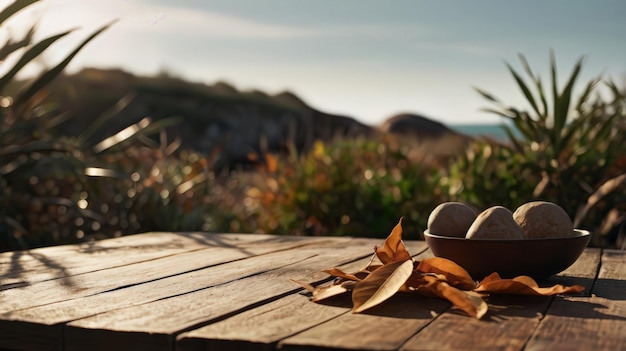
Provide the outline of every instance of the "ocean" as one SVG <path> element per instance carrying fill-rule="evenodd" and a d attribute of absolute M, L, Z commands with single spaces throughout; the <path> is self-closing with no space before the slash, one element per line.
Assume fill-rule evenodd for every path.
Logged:
<path fill-rule="evenodd" d="M 503 128 L 504 124 L 449 124 L 448 127 L 460 133 L 470 136 L 488 136 L 498 140 L 505 141 L 509 139 L 506 133 Z"/>

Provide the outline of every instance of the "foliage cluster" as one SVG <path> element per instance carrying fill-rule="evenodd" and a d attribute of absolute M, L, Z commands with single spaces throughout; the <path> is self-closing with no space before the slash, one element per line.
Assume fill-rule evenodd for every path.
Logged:
<path fill-rule="evenodd" d="M 408 151 L 392 141 L 381 139 L 338 139 L 330 143 L 317 142 L 311 152 L 303 155 L 276 159 L 271 158 L 265 173 L 267 177 L 267 185 L 249 189 L 248 194 L 258 205 L 256 221 L 261 231 L 268 232 L 301 235 L 342 235 L 379 237 L 396 222 L 399 214 L 406 217 L 405 232 L 415 240 L 421 233 L 420 228 L 425 228 L 428 215 L 434 204 L 443 199 L 433 191 L 438 180 L 438 172 L 426 162 L 411 157 Z"/>

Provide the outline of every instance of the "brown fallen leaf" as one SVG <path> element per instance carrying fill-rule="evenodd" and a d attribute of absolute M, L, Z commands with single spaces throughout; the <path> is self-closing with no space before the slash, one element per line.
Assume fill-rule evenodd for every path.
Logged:
<path fill-rule="evenodd" d="M 433 276 L 423 276 L 427 283 L 417 288 L 415 291 L 429 297 L 437 297 L 445 299 L 452 303 L 456 308 L 460 309 L 470 316 L 480 319 L 485 315 L 488 309 L 488 306 L 479 294 L 475 292 L 458 289 L 450 285 L 445 281 L 439 279 Z"/>
<path fill-rule="evenodd" d="M 390 234 L 386 239 L 382 247 L 376 249 L 376 256 L 381 260 L 382 264 L 386 264 L 394 262 L 410 260 L 411 256 L 408 252 L 402 240 L 402 222 L 403 218 L 401 217 L 397 225 L 395 226 Z"/>
<path fill-rule="evenodd" d="M 352 290 L 353 286 L 352 282 L 347 282 L 345 283 L 336 285 L 324 286 L 315 289 L 312 293 L 313 296 L 312 301 L 316 302 L 324 300 L 329 298 L 335 296 L 348 292 Z"/>
<path fill-rule="evenodd" d="M 414 269 L 411 275 L 400 289 L 399 291 L 406 292 L 410 292 L 414 291 L 418 288 L 423 285 L 428 284 L 428 281 L 423 277 L 427 276 L 423 273 L 414 268 Z M 415 268 L 415 263 L 414 266 Z"/>
<path fill-rule="evenodd" d="M 584 291 L 584 286 L 579 285 L 567 286 L 557 284 L 550 287 L 539 287 L 535 280 L 527 276 L 519 276 L 512 279 L 502 279 L 497 273 L 493 273 L 483 279 L 474 290 L 475 291 L 481 293 L 504 294 L 537 295 L 544 296 L 548 296 L 560 294 L 573 293 Z"/>
<path fill-rule="evenodd" d="M 354 273 L 346 273 L 341 270 L 342 269 L 337 268 L 333 268 L 329 269 L 326 269 L 322 271 L 336 277 L 338 277 L 342 278 L 346 280 L 356 281 L 360 281 L 364 279 L 370 272 L 365 271 L 361 271 Z"/>
<path fill-rule="evenodd" d="M 387 264 L 368 275 L 365 279 L 356 283 L 352 292 L 353 308 L 353 312 L 357 313 L 362 312 L 383 302 L 396 293 L 402 287 L 413 272 L 413 263 L 410 259 L 405 261 L 400 261 Z"/>
<path fill-rule="evenodd" d="M 465 269 L 449 259 L 438 257 L 431 258 L 428 258 L 420 261 L 416 269 L 421 272 L 426 273 L 431 273 L 440 274 L 446 277 L 446 281 L 451 285 L 462 290 L 471 290 L 476 287 L 476 283 Z"/>
<path fill-rule="evenodd" d="M 311 293 L 313 302 L 318 302 L 353 290 L 354 285 L 354 281 L 346 281 L 339 283 L 332 282 L 331 284 L 314 287 L 308 283 L 292 279 L 293 282 L 301 286 Z"/>

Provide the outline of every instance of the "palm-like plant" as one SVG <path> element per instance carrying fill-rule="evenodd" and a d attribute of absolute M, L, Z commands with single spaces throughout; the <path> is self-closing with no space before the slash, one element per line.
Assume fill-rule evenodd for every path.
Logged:
<path fill-rule="evenodd" d="M 108 194 L 99 201 L 87 201 L 88 196 L 93 197 L 100 182 L 89 180 L 96 176 L 118 181 L 105 185 L 107 189 L 115 188 L 122 192 L 125 186 L 133 186 L 129 175 L 111 168 L 107 160 L 137 142 L 154 144 L 146 135 L 159 130 L 172 123 L 172 118 L 153 123 L 147 118 L 103 140 L 93 140 L 94 132 L 131 101 L 127 97 L 106 113 L 94 119 L 90 126 L 78 137 L 70 137 L 54 132 L 55 128 L 64 123 L 71 123 L 71 116 L 58 110 L 46 100 L 46 86 L 56 78 L 82 49 L 97 36 L 113 24 L 109 23 L 101 27 L 86 38 L 60 62 L 26 84 L 17 84 L 16 75 L 26 66 L 49 48 L 53 44 L 73 32 L 68 31 L 48 37 L 36 43 L 32 43 L 34 25 L 23 38 L 16 40 L 9 39 L 0 49 L 0 65 L 6 65 L 4 59 L 12 55 L 21 55 L 0 79 L 0 251 L 22 249 L 71 241 L 82 238 L 85 234 L 84 227 L 99 229 L 103 227 L 107 217 L 87 204 L 93 203 L 106 208 L 113 206 L 112 195 Z M 0 11 L 0 27 L 16 13 L 33 4 L 37 0 L 17 0 Z M 22 89 L 14 93 L 7 92 L 15 89 L 15 85 L 24 85 Z"/>
<path fill-rule="evenodd" d="M 601 79 L 596 78 L 587 83 L 578 99 L 574 100 L 574 89 L 582 67 L 582 58 L 578 61 L 561 91 L 558 85 L 556 60 L 551 52 L 550 63 L 550 94 L 545 91 L 541 78 L 532 71 L 524 56 L 520 55 L 520 61 L 528 79 L 524 79 L 510 64 L 506 65 L 530 106 L 530 111 L 504 105 L 492 95 L 477 88 L 480 94 L 497 107 L 484 109 L 507 119 L 512 123 L 504 127 L 509 138 L 511 152 L 523 160 L 519 168 L 531 174 L 526 181 L 534 182 L 534 190 L 531 197 L 523 200 L 542 199 L 559 203 L 575 220 L 576 224 L 598 230 L 596 234 L 609 234 L 623 219 L 623 214 L 619 216 L 611 215 L 613 223 L 606 224 L 606 217 L 614 210 L 623 211 L 626 199 L 622 190 L 626 179 L 626 169 L 616 166 L 619 159 L 624 157 L 624 145 L 626 129 L 626 96 L 611 80 L 604 83 L 612 97 L 604 101 L 599 91 Z M 601 246 L 605 242 L 601 236 L 596 236 L 595 243 Z M 602 206 L 595 206 L 600 202 L 599 197 L 604 201 Z"/>
<path fill-rule="evenodd" d="M 33 25 L 25 36 L 18 40 L 9 39 L 0 49 L 0 65 L 6 64 L 5 58 L 19 54 L 18 50 L 23 50 L 19 58 L 0 79 L 0 148 L 0 229 L 0 251 L 29 247 L 49 243 L 51 238 L 41 238 L 34 240 L 28 234 L 33 232 L 33 228 L 25 228 L 26 218 L 33 215 L 24 211 L 33 208 L 40 208 L 46 204 L 72 209 L 82 210 L 68 193 L 51 182 L 51 178 L 62 179 L 78 179 L 85 176 L 84 171 L 87 168 L 83 161 L 80 148 L 63 138 L 56 138 L 51 131 L 67 119 L 67 115 L 55 111 L 42 103 L 45 94 L 43 88 L 59 75 L 80 50 L 94 38 L 111 25 L 107 24 L 90 35 L 60 62 L 34 79 L 16 94 L 10 96 L 6 91 L 16 81 L 15 77 L 21 70 L 56 42 L 73 31 L 68 31 L 48 37 L 36 43 L 32 43 L 35 26 Z M 0 28 L 15 14 L 38 1 L 35 0 L 16 0 L 0 12 Z M 67 214 L 66 210 L 61 210 L 62 214 Z"/>

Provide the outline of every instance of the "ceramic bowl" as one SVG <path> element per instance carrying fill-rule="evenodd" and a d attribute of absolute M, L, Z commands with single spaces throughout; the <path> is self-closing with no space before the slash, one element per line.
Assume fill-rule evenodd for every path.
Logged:
<path fill-rule="evenodd" d="M 575 229 L 571 237 L 515 240 L 471 239 L 441 236 L 425 231 L 424 236 L 427 243 L 435 256 L 449 259 L 466 269 L 473 279 L 479 280 L 496 271 L 502 278 L 510 278 L 521 275 L 526 275 L 536 279 L 545 278 L 559 273 L 571 266 L 583 252 L 590 240 L 590 232 L 583 230 Z"/>

